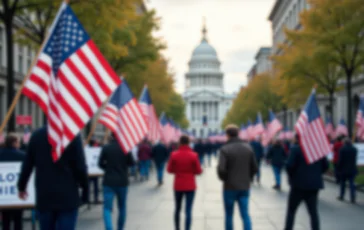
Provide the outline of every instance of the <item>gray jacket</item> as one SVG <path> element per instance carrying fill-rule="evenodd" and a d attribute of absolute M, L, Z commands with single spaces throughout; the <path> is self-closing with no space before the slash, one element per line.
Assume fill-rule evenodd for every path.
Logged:
<path fill-rule="evenodd" d="M 221 149 L 219 161 L 217 170 L 219 178 L 224 182 L 224 190 L 249 190 L 251 181 L 253 177 L 257 171 L 257 164 L 254 153 L 249 143 L 243 141 L 237 138 L 229 140 Z"/>

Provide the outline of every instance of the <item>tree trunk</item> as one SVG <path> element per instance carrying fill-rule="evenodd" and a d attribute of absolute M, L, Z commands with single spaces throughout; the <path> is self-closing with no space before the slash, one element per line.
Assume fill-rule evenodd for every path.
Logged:
<path fill-rule="evenodd" d="M 9 109 L 12 103 L 14 96 L 15 93 L 14 88 L 15 82 L 14 77 L 14 73 L 13 68 L 14 70 L 13 61 L 14 61 L 13 54 L 13 44 L 12 27 L 13 29 L 12 21 L 12 17 L 11 17 L 4 21 L 6 33 L 6 40 L 7 50 L 6 48 L 7 56 L 7 108 Z M 14 132 L 15 130 L 15 113 L 14 111 L 11 115 L 7 125 L 7 128 L 8 132 Z"/>
<path fill-rule="evenodd" d="M 352 123 L 353 125 L 352 119 L 353 121 L 352 112 L 353 107 L 352 104 L 352 81 L 351 83 L 352 77 L 352 71 L 346 71 L 346 78 L 347 82 L 346 86 L 347 92 L 347 113 L 348 133 L 351 138 L 352 136 Z"/>
<path fill-rule="evenodd" d="M 287 127 L 287 107 L 285 106 L 283 107 L 283 111 L 284 115 L 283 113 L 283 119 L 284 129 L 288 128 Z"/>
<path fill-rule="evenodd" d="M 334 101 L 334 92 L 332 91 L 333 92 L 329 92 L 329 109 L 330 117 L 333 123 L 334 117 L 333 107 Z"/>

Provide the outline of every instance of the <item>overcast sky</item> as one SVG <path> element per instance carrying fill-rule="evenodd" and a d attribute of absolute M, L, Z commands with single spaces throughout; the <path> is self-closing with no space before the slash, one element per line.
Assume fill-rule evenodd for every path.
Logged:
<path fill-rule="evenodd" d="M 203 17 L 205 17 L 208 31 L 207 37 L 210 44 L 217 50 L 218 56 L 222 64 L 222 69 L 225 75 L 224 79 L 225 89 L 228 92 L 237 92 L 239 88 L 247 83 L 246 75 L 253 64 L 255 55 L 261 46 L 270 46 L 272 42 L 271 33 L 271 27 L 270 23 L 267 19 L 275 0 L 146 0 L 147 7 L 156 9 L 158 15 L 162 20 L 161 29 L 156 35 L 161 38 L 168 44 L 168 49 L 164 51 L 165 57 L 170 60 L 170 66 L 176 74 L 176 87 L 179 92 L 184 92 L 184 88 L 185 84 L 184 75 L 188 70 L 187 64 L 191 57 L 192 51 L 201 42 L 201 32 Z"/>

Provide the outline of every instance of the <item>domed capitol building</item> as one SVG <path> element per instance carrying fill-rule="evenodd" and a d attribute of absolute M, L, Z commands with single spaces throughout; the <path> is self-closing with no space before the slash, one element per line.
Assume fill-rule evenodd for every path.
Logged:
<path fill-rule="evenodd" d="M 209 44 L 206 36 L 207 32 L 206 26 L 204 24 L 202 31 L 202 39 L 200 44 L 194 49 L 190 62 L 188 63 L 189 69 L 185 76 L 186 84 L 186 89 L 183 96 L 186 104 L 186 113 L 190 124 L 189 131 L 197 137 L 200 138 L 206 138 L 210 133 L 219 132 L 221 131 L 221 124 L 233 101 L 234 95 L 224 93 L 224 75 L 220 68 L 221 64 L 218 58 L 216 50 Z"/>

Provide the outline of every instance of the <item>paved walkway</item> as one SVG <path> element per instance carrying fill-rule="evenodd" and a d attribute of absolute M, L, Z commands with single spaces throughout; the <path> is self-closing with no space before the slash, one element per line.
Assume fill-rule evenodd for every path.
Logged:
<path fill-rule="evenodd" d="M 126 230 L 173 230 L 173 216 L 174 204 L 172 188 L 172 176 L 167 176 L 163 187 L 157 188 L 154 175 L 149 182 L 142 183 L 138 182 L 134 183 L 130 186 L 128 203 L 128 216 Z M 284 223 L 288 189 L 286 177 L 282 180 L 284 181 L 283 191 L 279 193 L 270 188 L 273 184 L 273 176 L 269 166 L 263 166 L 262 186 L 253 185 L 251 194 L 250 211 L 254 230 L 282 230 Z M 216 161 L 214 167 L 206 168 L 203 175 L 198 178 L 198 190 L 194 204 L 193 221 L 193 230 L 224 230 L 224 215 L 221 196 L 221 185 L 217 178 L 215 170 Z M 320 210 L 322 230 L 360 230 L 364 229 L 364 194 L 358 194 L 358 205 L 353 205 L 347 202 L 342 202 L 336 201 L 337 193 L 337 189 L 336 185 L 330 183 L 326 183 L 326 189 L 320 193 Z M 93 206 L 90 211 L 81 212 L 77 229 L 82 230 L 104 230 L 102 218 L 102 206 Z M 301 205 L 296 217 L 296 222 L 295 229 L 300 230 L 309 230 L 309 219 L 304 205 Z M 237 207 L 235 210 L 235 229 L 242 229 L 242 224 L 239 218 Z M 116 216 L 117 210 L 115 205 L 114 217 L 116 222 Z"/>

